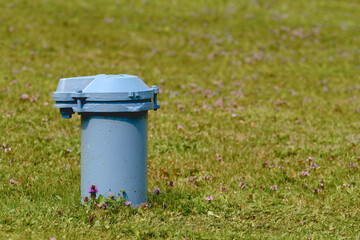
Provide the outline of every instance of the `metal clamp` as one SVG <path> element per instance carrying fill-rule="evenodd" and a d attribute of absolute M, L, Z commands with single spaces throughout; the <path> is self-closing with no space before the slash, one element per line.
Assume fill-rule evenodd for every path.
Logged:
<path fill-rule="evenodd" d="M 81 112 L 81 110 L 85 102 L 86 96 L 85 98 L 82 94 L 82 90 L 76 90 L 75 92 L 77 93 L 73 95 L 76 95 L 72 97 L 75 101 L 76 100 L 77 107 L 77 111 L 80 112 Z"/>
<path fill-rule="evenodd" d="M 160 105 L 157 104 L 157 94 L 159 94 L 159 90 L 158 86 L 152 86 L 152 87 L 154 94 L 154 99 L 153 97 L 154 103 L 154 109 L 155 111 L 160 108 Z"/>

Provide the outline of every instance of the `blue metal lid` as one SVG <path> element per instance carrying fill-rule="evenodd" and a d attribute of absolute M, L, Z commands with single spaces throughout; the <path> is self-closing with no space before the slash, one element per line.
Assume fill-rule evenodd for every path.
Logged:
<path fill-rule="evenodd" d="M 156 110 L 160 107 L 157 103 L 157 95 L 159 92 L 157 85 L 150 88 L 139 78 L 136 76 L 123 74 L 115 75 L 109 75 L 101 74 L 99 75 L 82 77 L 64 78 L 60 79 L 56 92 L 53 93 L 53 98 L 56 103 L 53 107 L 59 108 L 63 118 L 70 118 L 74 112 L 82 113 L 89 112 L 137 112 L 151 110 Z"/>

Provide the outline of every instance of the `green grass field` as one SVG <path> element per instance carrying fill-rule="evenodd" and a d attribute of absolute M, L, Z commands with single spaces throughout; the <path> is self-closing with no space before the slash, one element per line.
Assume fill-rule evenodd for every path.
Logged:
<path fill-rule="evenodd" d="M 0 2 L 0 128 L 0 227 L 0 239 L 246 239 L 360 239 L 360 156 L 360 3 L 355 0 L 299 0 L 189 1 L 171 0 L 147 1 L 13 0 Z M 162 92 L 159 96 L 161 110 L 149 113 L 148 191 L 149 206 L 144 209 L 121 208 L 119 212 L 88 209 L 80 204 L 80 121 L 78 114 L 69 120 L 62 119 L 57 109 L 53 108 L 52 92 L 56 90 L 59 78 L 100 74 L 136 74 L 149 85 L 158 85 Z M 161 194 L 153 195 L 154 188 L 160 188 Z M 173 181 L 176 186 L 169 187 L 169 181 Z M 214 197 L 212 201 L 205 201 L 210 196 Z"/>

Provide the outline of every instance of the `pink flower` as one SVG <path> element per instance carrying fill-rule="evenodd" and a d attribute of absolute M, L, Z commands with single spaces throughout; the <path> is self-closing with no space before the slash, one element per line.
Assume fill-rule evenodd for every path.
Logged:
<path fill-rule="evenodd" d="M 211 179 L 210 176 L 206 175 L 204 175 L 203 178 L 205 180 L 210 180 Z"/>
<path fill-rule="evenodd" d="M 277 191 L 277 185 L 273 185 L 275 186 L 270 186 L 271 189 L 275 191 L 276 189 Z"/>
<path fill-rule="evenodd" d="M 350 163 L 350 167 L 355 167 L 354 163 Z"/>
<path fill-rule="evenodd" d="M 241 89 L 240 88 L 237 94 L 237 95 L 239 98 L 243 98 L 243 94 Z"/>
<path fill-rule="evenodd" d="M 313 189 L 313 191 L 312 189 L 313 193 L 318 194 L 320 191 L 320 189 Z"/>
<path fill-rule="evenodd" d="M 208 55 L 208 60 L 213 60 L 214 58 L 214 53 L 212 53 Z"/>
<path fill-rule="evenodd" d="M 316 168 L 317 166 L 317 164 L 313 162 L 311 162 L 310 167 L 311 168 Z"/>
<path fill-rule="evenodd" d="M 223 102 L 222 98 L 221 98 L 217 100 L 215 104 L 215 105 L 219 107 L 223 107 Z"/>
<path fill-rule="evenodd" d="M 243 189 L 247 186 L 245 183 L 241 182 L 240 182 L 239 186 L 242 190 Z"/>
<path fill-rule="evenodd" d="M 183 112 L 184 110 L 184 106 L 182 104 L 178 104 L 177 107 L 179 110 Z"/>
<path fill-rule="evenodd" d="M 206 196 L 206 201 L 209 202 L 211 202 L 213 200 L 213 196 L 208 196 L 207 198 Z"/>
<path fill-rule="evenodd" d="M 17 184 L 17 183 L 14 179 L 10 179 L 10 183 L 13 184 Z"/>
<path fill-rule="evenodd" d="M 92 198 L 96 198 L 96 194 L 98 193 L 98 189 L 96 185 L 89 185 L 89 191 L 90 195 Z"/>
<path fill-rule="evenodd" d="M 34 102 L 38 99 L 37 98 L 36 96 L 32 96 L 30 99 L 30 102 Z"/>
<path fill-rule="evenodd" d="M 159 195 L 161 192 L 159 188 L 155 188 L 153 192 L 155 194 Z"/>
<path fill-rule="evenodd" d="M 224 185 L 222 188 L 221 186 L 221 191 L 225 192 L 226 191 L 226 187 Z"/>
<path fill-rule="evenodd" d="M 303 170 L 302 173 L 304 176 L 308 176 L 309 174 L 307 170 Z"/>
<path fill-rule="evenodd" d="M 177 128 L 179 130 L 183 130 L 183 126 L 182 125 L 178 125 Z"/>
<path fill-rule="evenodd" d="M 130 206 L 131 204 L 130 200 L 129 202 L 128 200 L 125 204 L 125 206 Z"/>
<path fill-rule="evenodd" d="M 19 81 L 16 80 L 14 80 L 10 82 L 9 85 L 13 85 L 17 83 Z"/>
<path fill-rule="evenodd" d="M 63 214 L 63 210 L 59 209 L 61 210 L 56 211 L 55 214 L 58 215 L 62 215 Z"/>
<path fill-rule="evenodd" d="M 73 151 L 71 149 L 67 149 L 66 151 L 67 153 L 71 153 Z"/>
<path fill-rule="evenodd" d="M 187 181 L 192 182 L 194 181 L 194 177 L 189 177 L 191 178 L 187 178 Z"/>
<path fill-rule="evenodd" d="M 25 100 L 29 99 L 29 95 L 27 94 L 22 94 L 22 96 L 21 96 L 23 100 Z"/>

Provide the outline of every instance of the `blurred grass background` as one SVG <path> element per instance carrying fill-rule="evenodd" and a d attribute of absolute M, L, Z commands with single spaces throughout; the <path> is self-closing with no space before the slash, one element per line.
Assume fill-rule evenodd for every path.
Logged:
<path fill-rule="evenodd" d="M 291 1 L 282 0 L 214 1 L 39 1 L 0 1 L 0 125 L 2 129 L 0 141 L 7 144 L 0 156 L 0 235 L 2 239 L 45 238 L 145 238 L 265 239 L 304 239 L 310 236 L 314 239 L 341 239 L 360 237 L 357 228 L 359 217 L 359 180 L 360 102 L 359 97 L 360 41 L 359 26 L 360 4 L 356 1 L 343 0 Z M 52 93 L 61 77 L 86 76 L 100 73 L 113 74 L 123 73 L 137 75 L 149 85 L 159 85 L 162 92 L 159 96 L 161 110 L 149 114 L 149 167 L 148 171 L 150 207 L 146 212 L 135 214 L 126 213 L 116 216 L 97 216 L 96 226 L 87 223 L 88 212 L 80 205 L 80 121 L 78 115 L 69 120 L 63 120 L 57 110 L 53 108 Z M 320 178 L 326 186 L 319 194 L 313 194 L 312 189 L 318 189 Z M 156 186 L 162 190 L 162 195 L 155 199 L 151 192 Z M 319 167 L 310 168 L 309 155 Z M 173 180 L 175 185 L 170 192 L 167 186 L 169 180 Z M 53 213 L 60 209 L 65 211 L 61 217 Z M 204 200 L 211 195 L 215 197 L 210 204 Z M 247 183 L 246 189 L 238 188 L 241 182 Z M 275 185 L 279 186 L 276 192 L 269 188 Z M 186 180 L 192 176 L 196 179 L 193 183 Z M 301 174 L 306 168 L 310 176 Z M 205 175 L 211 176 L 212 180 L 204 180 Z M 9 179 L 13 179 L 18 183 L 10 184 Z M 350 189 L 342 184 L 351 184 Z M 154 207 L 156 201 L 160 207 Z"/>

